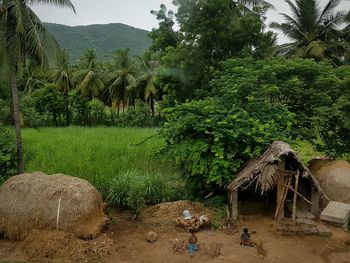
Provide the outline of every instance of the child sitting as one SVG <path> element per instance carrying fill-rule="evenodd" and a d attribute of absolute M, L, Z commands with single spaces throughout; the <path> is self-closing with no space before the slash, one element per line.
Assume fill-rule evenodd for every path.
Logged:
<path fill-rule="evenodd" d="M 197 250 L 198 252 L 198 247 L 197 243 L 198 241 L 197 236 L 196 236 L 194 231 L 191 231 L 191 235 L 189 239 L 189 243 L 187 247 L 188 251 L 191 257 L 192 255 L 193 257 L 193 255 Z"/>
<path fill-rule="evenodd" d="M 240 245 L 242 246 L 246 245 L 247 246 L 253 246 L 253 242 L 251 241 L 250 236 L 248 229 L 249 228 L 244 228 L 240 238 L 241 242 L 240 240 Z"/>

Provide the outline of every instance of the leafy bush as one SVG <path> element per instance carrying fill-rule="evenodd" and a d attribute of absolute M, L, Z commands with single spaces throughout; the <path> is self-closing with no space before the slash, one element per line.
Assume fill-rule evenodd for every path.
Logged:
<path fill-rule="evenodd" d="M 10 124 L 11 112 L 9 104 L 0 98 L 0 124 Z"/>
<path fill-rule="evenodd" d="M 159 126 L 159 118 L 153 117 L 151 115 L 149 108 L 143 103 L 138 104 L 135 108 L 129 107 L 129 108 L 123 116 L 119 119 L 118 124 L 119 126 L 130 127 L 150 127 Z"/>
<path fill-rule="evenodd" d="M 161 132 L 166 140 L 165 152 L 182 166 L 184 174 L 189 183 L 189 187 L 196 189 L 197 193 L 203 194 L 207 191 L 215 189 L 222 189 L 233 177 L 245 162 L 261 153 L 272 142 L 276 140 L 288 140 L 292 118 L 293 116 L 283 107 L 270 107 L 263 101 L 251 99 L 244 105 L 235 105 L 233 100 L 228 104 L 221 98 L 202 100 L 182 104 L 166 110 L 167 120 Z"/>
<path fill-rule="evenodd" d="M 105 117 L 105 105 L 100 100 L 96 99 L 92 99 L 92 100 L 88 102 L 89 118 L 89 123 L 92 125 L 96 125 L 100 124 L 100 125 L 104 123 Z"/>
<path fill-rule="evenodd" d="M 159 174 L 141 173 L 140 171 L 132 170 L 127 171 L 127 172 L 120 174 L 112 180 L 108 188 L 107 200 L 109 203 L 118 207 L 124 207 L 132 210 L 137 216 L 145 205 L 151 205 L 166 201 L 169 201 L 177 199 L 179 193 L 184 191 L 179 191 L 176 184 L 177 183 L 167 179 L 164 175 Z"/>
<path fill-rule="evenodd" d="M 29 96 L 25 96 L 21 98 L 21 102 L 20 107 L 21 105 L 22 121 L 22 125 L 25 127 L 41 127 L 47 125 L 48 120 L 47 120 L 49 116 L 44 112 L 40 113 L 36 110 L 35 100 L 31 97 Z"/>
<path fill-rule="evenodd" d="M 14 132 L 12 131 L 8 128 L 1 126 L 0 127 L 0 184 L 8 177 L 14 174 L 15 174 L 16 162 L 16 145 Z"/>
<path fill-rule="evenodd" d="M 349 117 L 350 107 L 350 66 L 345 66 L 334 68 L 331 64 L 319 63 L 309 59 L 296 59 L 274 58 L 262 60 L 247 59 L 234 59 L 223 62 L 210 84 L 213 91 L 212 96 L 224 97 L 228 101 L 238 98 L 243 104 L 250 98 L 260 98 L 273 107 L 283 105 L 295 116 L 292 128 L 294 137 L 298 137 L 303 140 L 309 141 L 320 150 L 324 151 L 333 156 L 339 156 L 347 152 L 350 146 L 349 134 L 350 130 L 350 121 Z"/>

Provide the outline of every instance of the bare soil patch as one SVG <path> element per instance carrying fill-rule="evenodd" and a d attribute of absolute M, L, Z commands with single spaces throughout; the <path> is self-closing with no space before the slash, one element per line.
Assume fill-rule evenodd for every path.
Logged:
<path fill-rule="evenodd" d="M 77 239 L 68 234 L 60 232 L 36 232 L 23 242 L 15 242 L 0 240 L 0 262 L 42 262 L 46 263 L 57 262 L 68 262 L 135 263 L 188 263 L 211 262 L 215 263 L 226 262 L 245 263 L 249 262 L 294 263 L 312 262 L 329 263 L 350 263 L 350 234 L 345 232 L 340 227 L 328 226 L 332 231 L 332 237 L 309 236 L 283 236 L 275 232 L 273 219 L 269 216 L 253 215 L 245 215 L 240 218 L 240 225 L 237 231 L 216 230 L 204 229 L 197 233 L 199 246 L 199 252 L 192 257 L 189 256 L 184 248 L 179 247 L 180 252 L 174 251 L 174 240 L 180 240 L 185 247 L 190 234 L 180 228 L 176 227 L 175 219 L 181 215 L 183 210 L 188 209 L 195 215 L 214 213 L 200 204 L 183 201 L 171 203 L 167 203 L 152 207 L 146 209 L 139 219 L 131 221 L 132 215 L 123 211 L 116 211 L 111 214 L 113 223 L 107 233 L 103 234 L 96 239 L 89 241 L 85 241 Z M 243 247 L 239 245 L 239 238 L 243 227 L 248 227 L 252 234 L 252 239 L 260 246 L 256 247 Z M 153 243 L 147 242 L 147 235 L 150 230 L 158 233 L 158 239 Z"/>

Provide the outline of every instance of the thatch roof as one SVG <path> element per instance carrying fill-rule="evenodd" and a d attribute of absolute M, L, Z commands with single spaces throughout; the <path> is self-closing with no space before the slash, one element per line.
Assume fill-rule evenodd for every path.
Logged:
<path fill-rule="evenodd" d="M 325 159 L 317 158 L 319 159 L 314 159 L 309 162 L 309 168 L 312 173 L 316 179 L 320 182 L 321 186 L 324 190 L 328 197 L 333 201 L 344 203 L 350 203 L 350 164 L 343 160 L 339 160 Z"/>
<path fill-rule="evenodd" d="M 277 164 L 284 159 L 287 167 L 294 171 L 299 170 L 300 174 L 303 178 L 309 178 L 317 189 L 322 193 L 322 189 L 309 171 L 304 165 L 290 145 L 282 141 L 274 141 L 271 145 L 264 153 L 261 157 L 251 160 L 236 177 L 232 183 L 228 185 L 228 191 L 235 191 L 242 187 L 246 188 L 255 183 L 255 187 L 260 189 L 262 194 L 265 192 L 275 188 L 277 181 L 277 177 L 279 173 Z"/>
<path fill-rule="evenodd" d="M 8 238 L 12 240 L 23 240 L 33 229 L 42 230 L 59 230 L 72 233 L 81 238 L 92 238 L 99 234 L 101 229 L 108 220 L 103 210 L 104 206 L 101 194 L 88 182 L 82 179 L 60 174 L 54 175 L 47 175 L 39 172 L 37 173 L 24 174 L 12 177 L 5 182 L 0 188 L 0 233 L 3 233 Z"/>

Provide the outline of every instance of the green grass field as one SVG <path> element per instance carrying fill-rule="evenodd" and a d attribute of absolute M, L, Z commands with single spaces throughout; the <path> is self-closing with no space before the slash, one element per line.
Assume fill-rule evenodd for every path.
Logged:
<path fill-rule="evenodd" d="M 157 129 L 109 128 L 94 128 L 70 127 L 63 128 L 23 129 L 23 136 L 26 166 L 26 172 L 41 171 L 48 174 L 62 173 L 86 179 L 93 184 L 105 195 L 112 179 L 131 171 L 141 174 L 160 174 L 165 178 L 173 179 L 179 176 L 175 165 L 164 160 L 156 153 L 161 147 L 163 143 L 162 139 L 156 136 Z M 147 140 L 142 145 L 136 145 L 151 136 L 155 136 Z"/>

